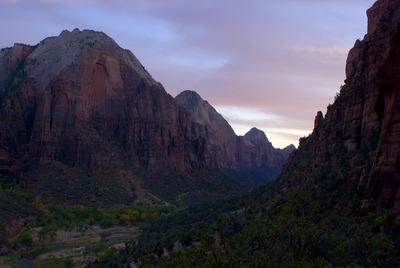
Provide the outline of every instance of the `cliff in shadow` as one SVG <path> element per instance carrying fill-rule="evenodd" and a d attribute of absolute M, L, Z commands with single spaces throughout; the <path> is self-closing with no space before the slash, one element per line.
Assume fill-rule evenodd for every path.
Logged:
<path fill-rule="evenodd" d="M 372 201 L 382 208 L 392 209 L 396 213 L 400 213 L 400 123 L 400 67 L 400 1 L 379 0 L 367 11 L 368 19 L 368 31 L 363 40 L 357 40 L 354 46 L 349 52 L 346 65 L 346 80 L 333 104 L 328 106 L 325 116 L 320 112 L 316 115 L 313 133 L 308 137 L 301 139 L 299 149 L 289 160 L 282 173 L 280 180 L 287 181 L 289 185 L 295 185 L 306 179 L 317 181 L 336 181 L 338 185 L 349 188 L 353 187 L 363 192 L 364 202 L 363 207 L 367 207 Z"/>

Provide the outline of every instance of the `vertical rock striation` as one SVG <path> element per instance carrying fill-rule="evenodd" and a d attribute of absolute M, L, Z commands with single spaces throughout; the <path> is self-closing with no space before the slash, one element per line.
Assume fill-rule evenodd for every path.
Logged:
<path fill-rule="evenodd" d="M 228 123 L 208 102 L 203 100 L 195 91 L 184 91 L 175 97 L 176 104 L 185 109 L 190 113 L 191 119 L 191 145 L 195 154 L 199 157 L 203 166 L 215 167 L 224 169 L 227 168 L 236 168 L 237 166 L 235 158 L 236 150 L 236 141 L 237 137 L 232 128 Z"/>
<path fill-rule="evenodd" d="M 250 168 L 262 165 L 280 167 L 284 158 L 280 152 L 274 149 L 263 133 L 260 137 L 237 137 L 230 126 L 221 115 L 195 92 L 184 92 L 174 99 L 164 89 L 161 84 L 155 81 L 131 52 L 120 47 L 110 37 L 100 32 L 76 29 L 72 32 L 65 30 L 59 36 L 46 38 L 36 46 L 16 45 L 12 48 L 3 49 L 0 54 L 0 172 L 14 172 L 20 170 L 24 163 L 32 165 L 59 161 L 67 165 L 94 171 L 110 170 L 118 166 L 139 167 L 151 172 L 170 172 L 187 173 L 199 169 L 233 169 Z"/>
<path fill-rule="evenodd" d="M 34 48 L 26 48 L 30 53 L 13 56 L 21 50 L 19 46 L 11 50 L 12 57 L 17 58 L 19 71 L 23 77 L 15 77 L 10 83 L 10 76 L 1 79 L 2 110 L 13 112 L 15 116 L 25 115 L 24 111 L 18 111 L 9 105 L 19 100 L 10 95 L 12 91 L 26 98 L 32 99 L 34 109 L 25 109 L 31 125 L 20 118 L 5 120 L 17 132 L 29 133 L 28 139 L 17 145 L 10 147 L 10 138 L 0 141 L 0 150 L 3 156 L 7 154 L 20 154 L 21 149 L 32 160 L 42 163 L 58 160 L 70 165 L 93 169 L 101 169 L 105 163 L 107 156 L 122 153 L 134 165 L 155 171 L 165 169 L 181 171 L 185 170 L 184 159 L 184 142 L 178 119 L 179 115 L 173 98 L 166 93 L 162 86 L 153 79 L 131 52 L 122 49 L 110 38 L 102 33 L 91 31 L 80 31 L 76 29 L 72 32 L 64 31 L 57 37 L 47 38 Z M 10 50 L 4 50 L 1 57 L 3 66 L 8 66 L 6 53 Z M 2 131 L 0 137 L 7 137 L 7 126 Z M 20 107 L 27 106 L 21 103 Z"/>
<path fill-rule="evenodd" d="M 303 172 L 296 171 L 302 174 L 311 174 L 323 161 L 334 163 L 344 154 L 350 155 L 355 152 L 362 152 L 366 159 L 352 159 L 348 162 L 339 165 L 349 165 L 347 185 L 355 185 L 361 189 L 365 189 L 365 205 L 372 199 L 381 207 L 393 209 L 396 213 L 400 213 L 400 81 L 400 1 L 386 0 L 379 0 L 367 11 L 368 21 L 368 31 L 363 40 L 358 40 L 348 54 L 346 66 L 346 80 L 333 104 L 328 106 L 325 118 L 320 111 L 316 116 L 314 131 L 309 137 L 300 140 L 299 152 L 309 152 L 311 156 L 308 167 L 304 167 Z M 291 159 L 282 174 L 295 174 L 290 165 L 300 159 Z M 334 168 L 331 163 L 329 168 Z M 340 144 L 344 146 L 343 151 Z"/>
<path fill-rule="evenodd" d="M 190 138 L 192 149 L 199 159 L 197 163 L 204 167 L 205 166 L 227 170 L 239 178 L 251 181 L 255 180 L 257 184 L 266 182 L 276 177 L 289 155 L 296 148 L 292 145 L 282 150 L 275 149 L 263 131 L 253 128 L 243 136 L 237 136 L 229 124 L 209 103 L 201 98 L 196 92 L 190 91 L 184 91 L 175 97 L 176 104 L 189 112 L 191 120 L 191 134 Z M 241 172 L 237 173 L 239 171 L 245 171 L 245 173 Z"/>

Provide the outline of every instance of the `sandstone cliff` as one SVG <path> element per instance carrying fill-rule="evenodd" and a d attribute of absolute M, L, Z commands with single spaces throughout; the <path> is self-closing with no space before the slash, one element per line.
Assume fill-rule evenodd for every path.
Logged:
<path fill-rule="evenodd" d="M 251 130 L 244 135 L 242 140 L 246 146 L 244 153 L 238 153 L 244 161 L 243 165 L 250 167 L 257 166 L 255 167 L 266 166 L 278 166 L 282 165 L 285 160 L 283 155 L 277 150 L 272 146 L 264 132 L 256 128 L 252 128 Z M 244 155 L 247 159 L 244 160 Z"/>
<path fill-rule="evenodd" d="M 22 75 L 2 80 L 3 87 L 0 92 L 5 92 L 2 97 L 2 123 L 11 125 L 11 129 L 17 133 L 9 133 L 8 125 L 1 128 L 0 151 L 3 159 L 7 158 L 10 163 L 21 161 L 23 157 L 41 163 L 57 160 L 72 166 L 78 166 L 91 169 L 102 169 L 109 159 L 121 154 L 133 164 L 151 170 L 171 169 L 181 171 L 185 170 L 183 126 L 179 126 L 179 114 L 172 97 L 167 94 L 161 85 L 155 82 L 131 52 L 122 49 L 110 38 L 104 34 L 92 31 L 64 31 L 57 37 L 47 38 L 34 48 L 26 48 L 30 55 L 22 53 L 19 60 L 18 71 Z M 3 55 L 9 51 L 5 50 L 1 54 L 2 64 L 7 64 L 8 58 Z M 11 55 L 17 54 L 18 45 L 12 49 Z M 11 92 L 22 97 L 24 103 L 18 98 L 11 96 Z M 4 87 L 10 80 L 11 88 Z M 25 137 L 23 141 L 15 135 Z"/>
<path fill-rule="evenodd" d="M 327 178 L 334 173 L 334 169 L 338 167 L 343 171 L 335 176 L 345 176 L 347 187 L 354 186 L 365 190 L 365 206 L 374 199 L 379 206 L 393 209 L 396 213 L 400 212 L 400 117 L 400 19 L 400 1 L 386 0 L 379 0 L 367 11 L 368 19 L 368 32 L 362 41 L 358 40 L 349 53 L 346 66 L 346 80 L 333 104 L 328 106 L 325 118 L 320 111 L 316 116 L 314 130 L 310 137 L 300 140 L 299 152 L 291 158 L 283 173 L 282 177 L 286 177 L 290 174 L 298 179 L 315 176 L 317 180 Z M 300 158 L 310 158 L 306 166 Z"/>
<path fill-rule="evenodd" d="M 191 143 L 196 154 L 203 160 L 203 164 L 207 166 L 212 166 L 220 168 L 235 168 L 237 167 L 235 159 L 236 147 L 236 135 L 234 131 L 227 121 L 206 101 L 204 101 L 195 91 L 184 91 L 175 97 L 175 100 L 178 106 L 182 107 L 190 113 L 191 119 Z"/>
<path fill-rule="evenodd" d="M 255 180 L 264 183 L 276 177 L 279 172 L 281 167 L 295 147 L 292 145 L 282 150 L 276 149 L 272 145 L 263 131 L 253 128 L 243 136 L 237 136 L 229 124 L 209 103 L 201 98 L 196 92 L 190 91 L 184 91 L 175 98 L 177 105 L 189 111 L 191 120 L 191 143 L 195 152 L 202 160 L 205 165 L 231 171 L 258 171 L 258 172 L 245 175 L 246 180 Z M 239 176 L 238 177 L 244 176 L 242 172 Z"/>
<path fill-rule="evenodd" d="M 215 109 L 195 92 L 184 92 L 174 99 L 166 92 L 161 84 L 155 81 L 131 52 L 118 46 L 115 41 L 103 33 L 87 30 L 82 31 L 76 29 L 71 32 L 66 30 L 56 37 L 48 37 L 35 46 L 17 44 L 13 47 L 2 49 L 0 53 L 0 172 L 16 174 L 26 167 L 33 167 L 54 162 L 60 162 L 68 166 L 92 172 L 108 173 L 118 170 L 142 169 L 153 174 L 164 173 L 176 173 L 192 175 L 201 170 L 236 170 L 257 168 L 261 166 L 279 169 L 287 156 L 274 149 L 263 133 L 258 137 L 237 137 L 231 127 Z"/>

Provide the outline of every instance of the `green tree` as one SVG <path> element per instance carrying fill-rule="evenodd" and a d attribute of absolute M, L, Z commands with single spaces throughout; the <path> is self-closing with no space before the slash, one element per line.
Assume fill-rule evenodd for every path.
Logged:
<path fill-rule="evenodd" d="M 55 237 L 58 229 L 57 226 L 53 225 L 49 225 L 42 227 L 38 234 L 40 239 L 49 239 L 53 240 Z"/>
<path fill-rule="evenodd" d="M 31 248 L 32 246 L 32 242 L 33 242 L 31 234 L 30 234 L 29 230 L 25 229 L 17 236 L 17 237 L 15 241 L 14 242 L 14 246 L 16 246 L 18 248 Z"/>
<path fill-rule="evenodd" d="M 6 242 L 8 234 L 6 228 L 6 227 L 4 224 L 0 224 L 0 245 L 4 244 Z"/>

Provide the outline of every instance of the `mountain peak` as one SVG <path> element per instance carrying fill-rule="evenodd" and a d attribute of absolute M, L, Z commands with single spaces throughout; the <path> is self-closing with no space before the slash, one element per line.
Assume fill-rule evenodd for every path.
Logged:
<path fill-rule="evenodd" d="M 146 79 L 149 83 L 154 84 L 155 82 L 134 55 L 130 51 L 122 49 L 113 39 L 102 32 L 75 29 L 71 32 L 67 30 L 62 31 L 60 35 L 56 37 L 49 37 L 40 42 L 27 59 L 27 75 L 34 80 L 36 88 L 40 91 L 42 91 L 58 78 L 62 73 L 69 72 L 66 70 L 71 68 L 81 72 L 81 75 L 87 75 L 86 71 L 90 72 L 89 68 L 93 68 L 96 66 L 103 66 L 106 74 L 119 76 L 116 72 L 120 71 L 120 66 L 124 65 L 133 70 L 141 77 Z M 114 76 L 114 83 L 118 79 Z"/>
<path fill-rule="evenodd" d="M 197 92 L 190 90 L 185 90 L 178 94 L 175 98 L 177 100 L 178 104 L 181 103 L 185 103 L 185 106 L 191 107 L 196 106 L 199 102 L 203 102 L 208 104 L 208 102 L 202 99 L 202 98 Z"/>
<path fill-rule="evenodd" d="M 269 141 L 264 131 L 261 130 L 255 127 L 254 127 L 249 130 L 244 136 L 245 139 L 250 141 L 250 140 L 254 141 L 252 140 L 264 141 L 269 142 Z"/>
<path fill-rule="evenodd" d="M 58 37 L 64 39 L 64 41 L 70 45 L 75 45 L 86 46 L 84 45 L 92 46 L 99 45 L 117 48 L 120 48 L 116 42 L 110 37 L 103 32 L 99 31 L 89 30 L 86 29 L 81 31 L 77 27 L 73 31 L 63 30 Z M 56 37 L 49 37 L 52 38 L 58 38 Z"/>
<path fill-rule="evenodd" d="M 399 27 L 398 23 L 400 20 L 400 2 L 391 0 L 380 0 L 375 2 L 371 8 L 367 10 L 368 24 L 368 34 L 375 34 L 382 33 L 384 34 L 388 32 L 388 30 L 392 30 Z"/>
<path fill-rule="evenodd" d="M 225 129 L 229 131 L 229 135 L 234 134 L 233 130 L 227 121 L 216 111 L 214 107 L 201 97 L 196 91 L 186 90 L 177 95 L 175 98 L 177 105 L 183 107 L 189 111 L 193 117 L 196 122 L 203 125 L 214 125 Z"/>
<path fill-rule="evenodd" d="M 126 166 L 144 169 L 153 172 L 190 172 L 203 169 L 236 170 L 247 169 L 270 168 L 275 171 L 269 178 L 273 179 L 285 159 L 275 156 L 274 150 L 262 131 L 254 129 L 247 136 L 255 136 L 254 143 L 248 142 L 242 137 L 237 137 L 229 123 L 206 101 L 193 91 L 184 91 L 173 99 L 160 84 L 155 81 L 131 52 L 123 49 L 111 38 L 102 32 L 74 29 L 73 31 L 63 30 L 59 36 L 46 38 L 36 46 L 19 45 L 0 51 L 0 94 L 7 91 L 19 92 L 16 94 L 9 94 L 0 100 L 0 171 L 11 173 L 19 169 L 24 161 L 39 165 L 56 161 L 70 166 L 83 168 L 89 170 L 107 170 L 111 166 Z"/>

